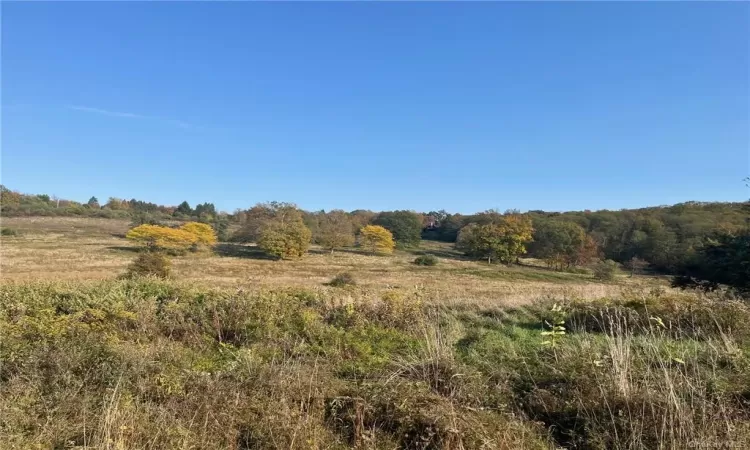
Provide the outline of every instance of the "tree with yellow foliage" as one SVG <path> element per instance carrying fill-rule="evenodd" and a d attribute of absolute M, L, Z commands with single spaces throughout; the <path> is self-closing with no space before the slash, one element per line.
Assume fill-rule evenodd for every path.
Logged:
<path fill-rule="evenodd" d="M 202 245 L 209 246 L 213 245 L 217 243 L 217 236 L 212 226 L 208 224 L 196 222 L 188 222 L 181 226 L 180 229 L 193 234 L 197 237 L 197 243 Z"/>
<path fill-rule="evenodd" d="M 144 224 L 127 231 L 126 238 L 134 241 L 152 250 L 186 251 L 199 242 L 198 236 L 188 231 L 155 225 Z"/>
<path fill-rule="evenodd" d="M 359 236 L 359 245 L 366 250 L 372 253 L 387 254 L 391 254 L 395 246 L 392 233 L 382 226 L 374 225 L 369 225 L 360 229 Z"/>

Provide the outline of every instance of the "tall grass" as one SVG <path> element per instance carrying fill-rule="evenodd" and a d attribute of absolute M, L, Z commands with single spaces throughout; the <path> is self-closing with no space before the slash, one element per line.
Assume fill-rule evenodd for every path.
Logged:
<path fill-rule="evenodd" d="M 182 449 L 337 448 L 547 449 L 561 447 L 591 449 L 683 448 L 734 443 L 742 449 L 750 439 L 750 313 L 744 304 L 645 292 L 620 300 L 564 303 L 566 332 L 553 348 L 543 345 L 544 320 L 549 317 L 553 298 L 525 308 L 507 309 L 456 303 L 438 306 L 423 288 L 389 288 L 376 301 L 362 289 L 274 290 L 211 289 L 173 281 L 138 279 L 88 283 L 32 283 L 0 284 L 0 448 Z"/>

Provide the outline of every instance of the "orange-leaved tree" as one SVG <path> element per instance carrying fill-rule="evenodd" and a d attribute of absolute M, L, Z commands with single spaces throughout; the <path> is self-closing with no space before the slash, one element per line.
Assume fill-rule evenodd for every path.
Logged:
<path fill-rule="evenodd" d="M 360 246 L 371 253 L 388 254 L 392 253 L 395 246 L 392 233 L 382 226 L 374 225 L 369 225 L 360 229 L 359 236 L 359 242 Z"/>

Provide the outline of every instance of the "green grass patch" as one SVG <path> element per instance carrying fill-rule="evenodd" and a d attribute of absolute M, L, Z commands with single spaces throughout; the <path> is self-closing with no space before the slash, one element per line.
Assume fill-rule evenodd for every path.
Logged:
<path fill-rule="evenodd" d="M 437 448 L 549 448 L 612 449 L 657 448 L 667 442 L 672 448 L 687 448 L 691 442 L 745 442 L 749 439 L 750 383 L 750 315 L 746 305 L 669 295 L 655 291 L 648 296 L 585 303 L 545 301 L 513 309 L 432 305 L 420 289 L 388 289 L 377 298 L 355 296 L 360 290 L 321 290 L 279 289 L 264 290 L 210 289 L 173 281 L 143 278 L 92 283 L 24 283 L 0 285 L 0 406 L 3 412 L 0 440 L 10 448 L 87 446 L 93 448 Z M 552 345 L 546 331 L 560 319 L 565 326 Z"/>

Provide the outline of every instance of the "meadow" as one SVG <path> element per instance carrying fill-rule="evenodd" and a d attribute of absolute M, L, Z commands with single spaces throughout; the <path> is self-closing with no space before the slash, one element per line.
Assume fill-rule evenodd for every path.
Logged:
<path fill-rule="evenodd" d="M 519 266 L 490 265 L 462 257 L 450 244 L 425 241 L 416 250 L 400 250 L 390 256 L 368 256 L 353 248 L 330 253 L 314 246 L 302 260 L 272 261 L 250 244 L 219 243 L 213 252 L 174 257 L 172 279 L 119 279 L 138 252 L 124 237 L 130 222 L 113 218 L 3 218 L 2 225 L 18 232 L 0 239 L 0 448 L 179 449 L 351 448 L 384 449 L 621 449 L 748 448 L 750 444 L 750 309 L 746 303 L 718 296 L 673 290 L 664 277 L 619 274 L 614 282 L 599 282 L 588 273 L 555 272 L 528 258 Z M 412 263 L 422 253 L 439 257 L 439 265 L 425 268 Z M 336 286 L 329 282 L 346 271 L 355 282 Z"/>

